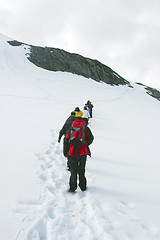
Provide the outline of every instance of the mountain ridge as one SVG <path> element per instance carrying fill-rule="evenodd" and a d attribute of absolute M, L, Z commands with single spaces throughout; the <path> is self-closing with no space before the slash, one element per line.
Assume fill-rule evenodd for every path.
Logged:
<path fill-rule="evenodd" d="M 30 47 L 30 53 L 27 57 L 29 61 L 30 61 L 37 66 L 44 69 L 51 71 L 55 71 L 70 72 L 74 74 L 80 75 L 84 77 L 92 79 L 99 82 L 104 82 L 112 86 L 126 85 L 129 87 L 133 88 L 130 82 L 125 79 L 118 74 L 109 67 L 96 60 L 85 57 L 75 53 L 71 53 L 64 50 L 63 49 L 48 47 L 35 46 L 14 40 L 9 40 L 8 43 L 12 46 L 19 46 L 24 44 Z M 156 89 L 137 82 L 136 84 L 143 86 L 147 94 L 156 99 L 160 101 L 160 92 Z"/>
<path fill-rule="evenodd" d="M 102 81 L 108 84 L 113 85 L 127 85 L 131 87 L 130 83 L 119 75 L 119 74 L 113 71 L 112 69 L 96 60 L 91 59 L 80 55 L 75 53 L 70 53 L 62 49 L 49 47 L 43 47 L 30 45 L 26 44 L 26 45 L 30 46 L 31 50 L 30 54 L 28 58 L 32 63 L 39 67 L 52 71 L 56 71 L 69 72 L 89 78 L 99 82 Z M 13 46 L 19 46 L 23 44 L 25 44 L 24 43 L 15 40 L 11 41 L 8 41 L 9 44 Z"/>

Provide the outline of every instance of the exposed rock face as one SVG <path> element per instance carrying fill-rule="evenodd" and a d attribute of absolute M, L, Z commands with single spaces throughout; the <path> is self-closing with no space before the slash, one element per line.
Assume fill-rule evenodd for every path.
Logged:
<path fill-rule="evenodd" d="M 69 53 L 65 51 L 60 49 L 52 48 L 44 47 L 46 48 L 38 47 L 32 47 L 31 49 L 31 53 L 29 59 L 32 62 L 43 68 L 53 71 L 71 72 L 72 73 L 96 80 L 97 81 L 103 81 L 109 84 L 114 85 L 123 85 L 127 84 L 130 85 L 128 81 L 127 81 L 121 77 L 111 69 L 108 67 L 102 64 L 96 60 L 92 60 L 88 58 L 86 58 L 80 55 L 72 53 Z"/>
<path fill-rule="evenodd" d="M 69 72 L 86 77 L 86 78 L 90 78 L 97 81 L 102 81 L 106 83 L 114 86 L 115 85 L 127 85 L 130 87 L 132 87 L 130 83 L 115 72 L 110 68 L 96 60 L 93 60 L 74 53 L 70 53 L 60 49 L 55 48 L 43 47 L 34 46 L 26 44 L 24 44 L 30 46 L 30 52 L 29 57 L 27 54 L 27 57 L 31 62 L 39 67 L 52 71 L 56 71 Z M 151 88 L 140 83 L 136 83 L 143 86 L 146 91 L 146 93 L 160 101 L 160 93 L 157 89 Z M 20 42 L 13 40 L 15 41 L 8 41 L 9 44 L 13 46 L 19 46 L 25 43 Z"/>
<path fill-rule="evenodd" d="M 127 85 L 131 87 L 130 83 L 115 72 L 110 68 L 99 62 L 100 61 L 90 59 L 74 53 L 70 53 L 60 49 L 54 48 L 33 46 L 29 45 L 31 48 L 30 56 L 28 58 L 30 61 L 39 67 L 52 71 L 56 71 L 69 72 L 89 78 L 93 79 L 93 80 L 106 82 L 107 84 L 114 85 Z M 22 43 L 15 41 L 9 41 L 9 43 L 13 46 L 18 46 L 24 43 Z"/>
<path fill-rule="evenodd" d="M 146 93 L 160 101 L 160 93 L 157 89 L 149 87 L 140 83 L 135 83 L 142 86 L 143 86 L 146 91 L 147 89 Z"/>

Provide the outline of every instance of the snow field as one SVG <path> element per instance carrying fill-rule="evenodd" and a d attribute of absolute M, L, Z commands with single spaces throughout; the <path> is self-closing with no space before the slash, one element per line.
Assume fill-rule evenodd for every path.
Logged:
<path fill-rule="evenodd" d="M 24 218 L 24 227 L 19 232 L 16 239 L 33 239 L 35 240 L 46 239 L 50 240 L 55 239 L 79 239 L 100 240 L 107 239 L 111 240 L 120 239 L 128 240 L 133 239 L 156 239 L 157 231 L 156 229 L 152 229 L 140 220 L 136 214 L 136 204 L 133 202 L 115 200 L 110 201 L 110 198 L 105 202 L 98 201 L 99 195 L 99 190 L 102 196 L 103 195 L 102 190 L 98 189 L 98 192 L 94 185 L 95 177 L 89 170 L 89 166 L 86 172 L 89 184 L 88 192 L 82 192 L 78 188 L 76 194 L 71 194 L 66 191 L 68 187 L 69 173 L 66 168 L 66 160 L 62 155 L 62 146 L 57 142 L 58 130 L 52 130 L 52 141 L 47 151 L 41 154 L 37 154 L 37 158 L 40 163 L 40 167 L 37 171 L 37 177 L 38 181 L 41 186 L 41 193 L 39 201 L 35 202 L 21 202 L 16 211 L 22 214 L 27 213 L 29 208 L 32 206 L 32 211 L 29 216 Z M 125 225 L 127 226 L 125 231 Z"/>
<path fill-rule="evenodd" d="M 124 86 L 114 87 L 72 74 L 58 72 L 54 73 L 39 68 L 30 63 L 25 55 L 29 50 L 26 46 L 12 47 L 0 35 L 0 72 L 1 76 L 0 83 L 0 110 L 1 114 L 0 123 L 1 129 L 0 139 L 1 157 L 0 180 L 1 203 L 0 210 L 0 239 L 7 240 L 13 239 L 20 240 L 67 240 L 71 239 L 102 240 L 160 240 L 159 224 L 160 208 L 159 209 L 160 195 L 158 190 L 160 185 L 159 170 L 159 135 L 160 107 L 159 102 L 147 95 L 142 87 L 133 83 L 134 89 Z M 57 143 L 58 133 L 71 111 L 78 106 L 82 109 L 84 104 L 89 99 L 94 103 L 93 116 L 89 124 L 95 138 L 91 147 L 92 157 L 87 159 L 86 174 L 88 185 L 88 191 L 82 192 L 78 188 L 76 194 L 67 193 L 70 173 L 66 169 L 66 161 L 62 153 L 62 143 Z"/>

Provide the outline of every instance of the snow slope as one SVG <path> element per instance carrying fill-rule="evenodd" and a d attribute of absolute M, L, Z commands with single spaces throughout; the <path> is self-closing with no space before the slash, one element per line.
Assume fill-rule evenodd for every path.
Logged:
<path fill-rule="evenodd" d="M 0 157 L 1 161 L 0 176 L 0 191 L 1 195 L 0 208 L 0 239 L 7 240 L 79 240 L 83 239 L 90 240 L 160 240 L 160 177 L 159 170 L 160 164 L 159 141 L 160 103 L 145 93 L 143 88 L 133 83 L 133 89 L 126 86 L 114 87 L 88 79 L 68 73 L 46 71 L 35 66 L 27 60 L 26 55 L 29 51 L 27 46 L 12 47 L 7 42 L 8 38 L 0 34 L 0 110 L 1 114 L 0 121 Z M 75 195 L 67 194 L 69 173 L 66 169 L 66 161 L 62 153 L 62 144 L 57 142 L 59 131 L 72 110 L 78 106 L 82 109 L 88 98 L 94 103 L 93 117 L 90 121 L 89 125 L 94 135 L 95 139 L 91 147 L 92 157 L 87 160 L 86 174 L 88 181 L 88 192 L 81 192 L 79 188 Z"/>

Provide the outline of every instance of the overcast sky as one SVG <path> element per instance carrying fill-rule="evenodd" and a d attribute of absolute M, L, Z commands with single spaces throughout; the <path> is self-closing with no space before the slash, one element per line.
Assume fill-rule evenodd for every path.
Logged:
<path fill-rule="evenodd" d="M 55 47 L 63 49 L 67 51 L 77 53 L 90 58 L 98 60 L 111 68 L 123 77 L 130 81 L 140 82 L 160 90 L 160 0 L 55 0 L 0 0 L 0 33 L 19 41 L 34 45 Z"/>

